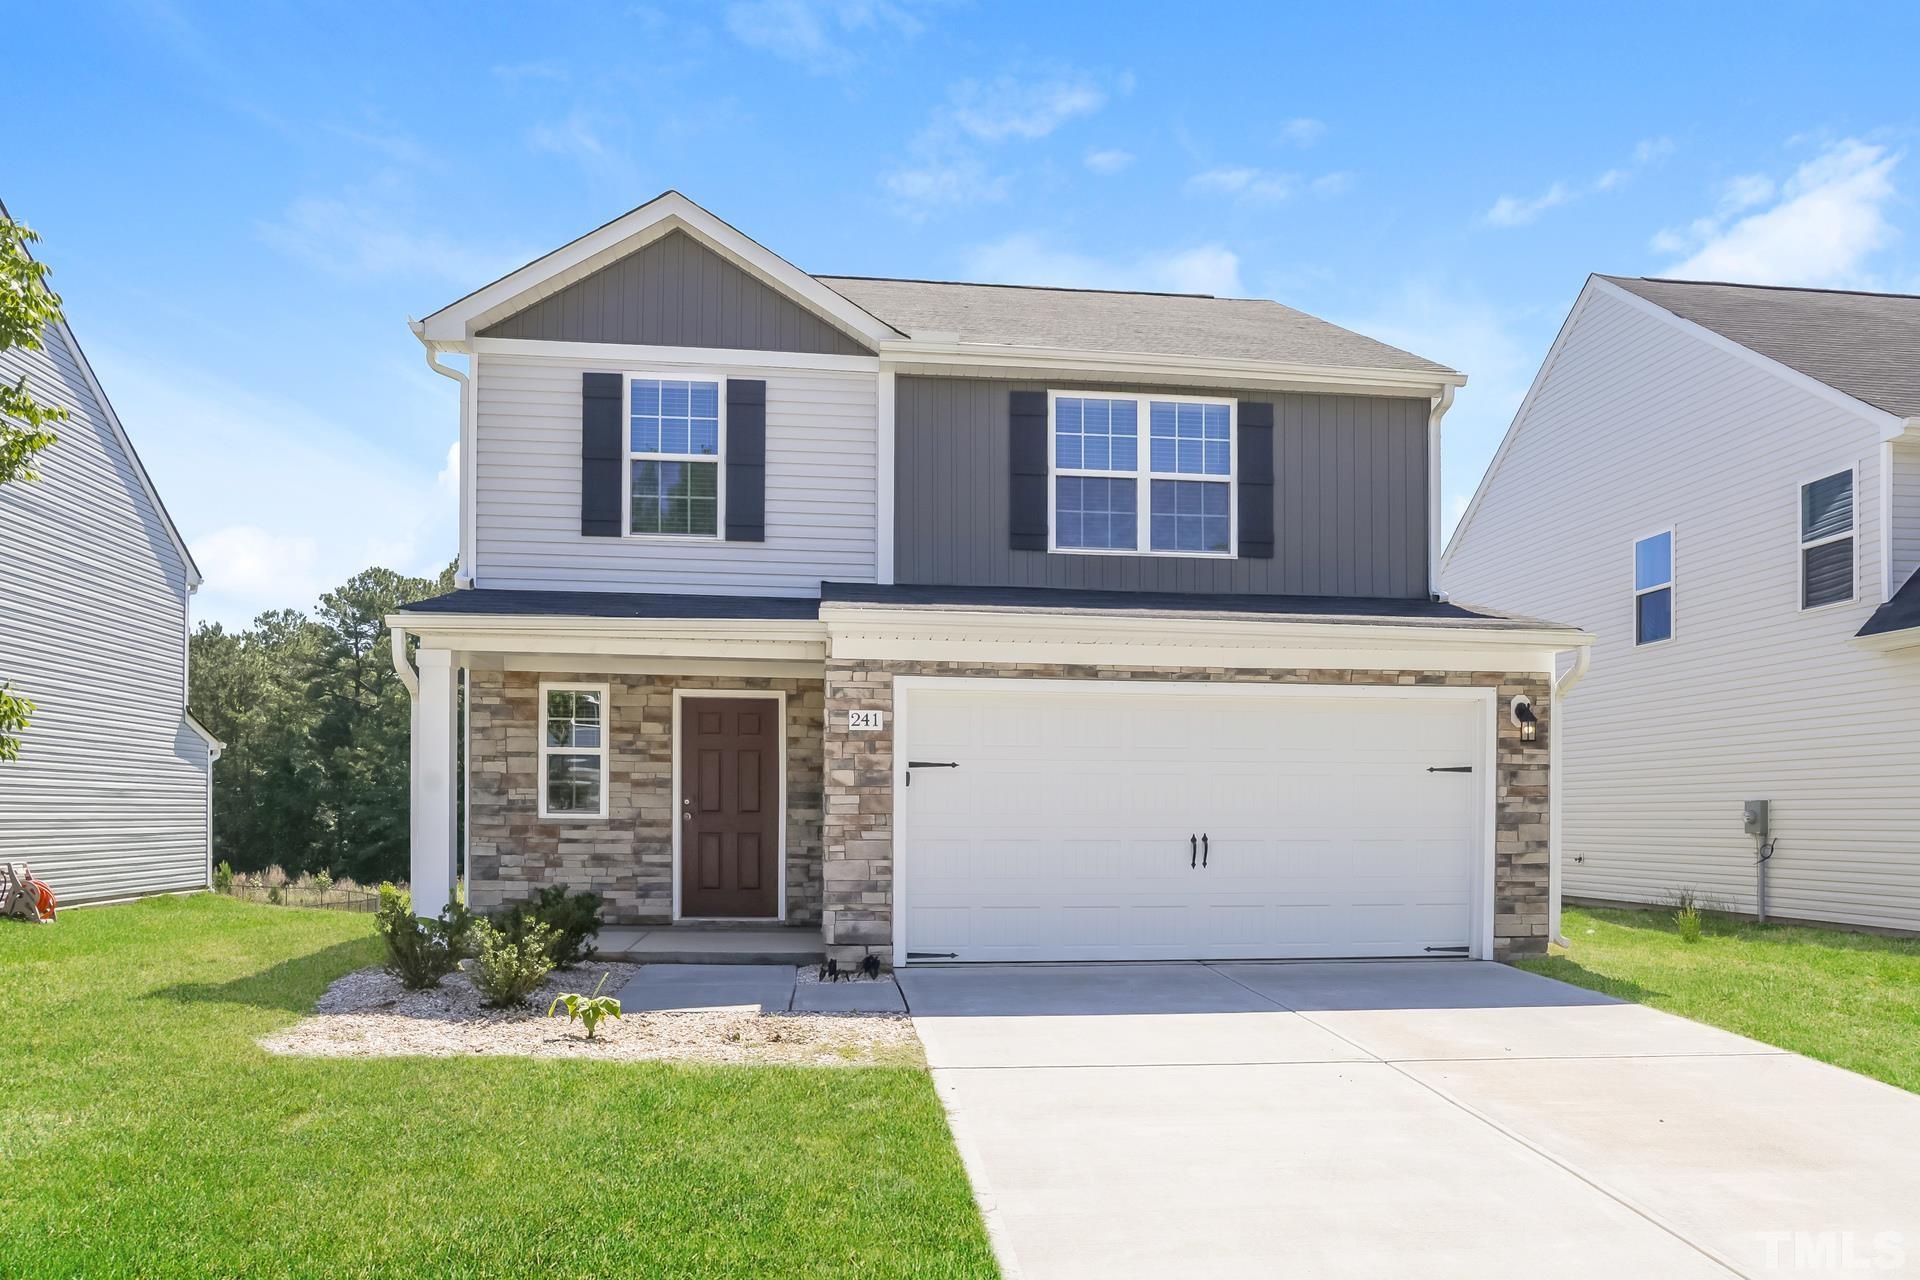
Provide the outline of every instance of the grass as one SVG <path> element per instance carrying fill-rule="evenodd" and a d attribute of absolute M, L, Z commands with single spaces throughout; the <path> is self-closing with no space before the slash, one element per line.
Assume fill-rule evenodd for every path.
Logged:
<path fill-rule="evenodd" d="M 51 1276 L 344 1276 L 985 1277 L 995 1274 L 988 1244 L 929 1077 L 915 1068 L 711 1067 L 509 1059 L 304 1060 L 267 1056 L 253 1040 L 304 1015 L 331 979 L 379 958 L 368 916 L 247 904 L 203 894 L 62 914 L 56 926 L 0 925 L 0 1257 L 8 1274 Z"/>
<path fill-rule="evenodd" d="M 1521 961 L 1521 967 L 1563 981 L 1656 1007 L 1859 1072 L 1905 1089 L 1920 1093 L 1920 941 L 1799 926 L 1761 925 L 1705 914 L 1699 942 L 1682 941 L 1672 910 L 1566 910 L 1562 929 L 1571 944 L 1568 953 Z"/>

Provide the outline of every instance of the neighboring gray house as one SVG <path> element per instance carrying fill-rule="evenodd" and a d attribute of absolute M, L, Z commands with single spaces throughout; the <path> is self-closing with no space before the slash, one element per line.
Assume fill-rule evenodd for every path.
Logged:
<path fill-rule="evenodd" d="M 613 919 L 666 924 L 748 920 L 806 925 L 836 957 L 1048 960 L 1539 953 L 1549 936 L 1551 683 L 1557 655 L 1588 642 L 1574 630 L 1436 599 L 1438 431 L 1461 374 L 1266 300 L 813 276 L 671 192 L 415 323 L 431 364 L 462 382 L 460 589 L 394 615 L 396 664 L 416 694 L 412 813 L 414 901 L 436 911 L 452 885 L 464 801 L 469 900 L 483 908 L 554 882 L 605 894 Z M 457 691 L 467 688 L 469 787 L 459 794 Z"/>
<path fill-rule="evenodd" d="M 1655 903 L 1687 888 L 1743 913 L 1757 910 L 1763 846 L 1768 911 L 1775 916 L 1920 931 L 1920 297 L 1594 276 L 1583 289 L 1442 560 L 1443 586 L 1459 601 L 1489 600 L 1575 622 L 1595 635 L 1590 672 L 1562 708 L 1564 889 L 1569 897 Z M 1768 801 L 1765 834 L 1748 831 L 1746 801 Z"/>
<path fill-rule="evenodd" d="M 202 579 L 67 324 L 59 322 L 44 335 L 42 351 L 0 351 L 0 379 L 27 377 L 38 398 L 67 407 L 72 416 L 58 427 L 58 441 L 35 457 L 40 480 L 0 485 L 0 677 L 37 706 L 16 763 L 0 763 L 0 861 L 26 861 L 65 906 L 207 887 L 209 883 L 211 765 L 221 746 L 186 713 L 189 597 Z"/>

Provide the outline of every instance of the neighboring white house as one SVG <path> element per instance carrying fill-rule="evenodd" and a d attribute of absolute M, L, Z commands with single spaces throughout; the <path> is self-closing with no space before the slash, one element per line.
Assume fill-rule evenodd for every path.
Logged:
<path fill-rule="evenodd" d="M 37 398 L 67 407 L 72 417 L 57 427 L 59 440 L 35 458 L 40 480 L 0 485 L 0 678 L 37 705 L 16 762 L 0 764 L 0 861 L 26 861 L 66 905 L 206 887 L 209 881 L 211 765 L 221 746 L 186 713 L 189 598 L 201 578 L 70 329 L 61 322 L 44 334 L 42 351 L 0 351 L 0 377 L 12 382 L 26 375 Z"/>
<path fill-rule="evenodd" d="M 1442 587 L 1459 602 L 1487 601 L 1576 624 L 1596 636 L 1589 672 L 1559 709 L 1564 894 L 1572 898 L 1653 902 L 1688 887 L 1743 913 L 1756 910 L 1758 837 L 1746 831 L 1744 802 L 1768 800 L 1767 911 L 1779 917 L 1920 930 L 1920 302 L 1920 297 L 1593 276 L 1582 291 L 1441 561 Z"/>

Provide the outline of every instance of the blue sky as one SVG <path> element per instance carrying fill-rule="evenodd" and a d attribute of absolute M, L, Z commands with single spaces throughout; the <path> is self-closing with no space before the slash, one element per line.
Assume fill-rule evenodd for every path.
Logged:
<path fill-rule="evenodd" d="M 1473 379 L 1447 421 L 1445 491 L 1449 520 L 1462 508 L 1588 271 L 1920 291 L 1910 53 L 1920 42 L 1920 11 L 1889 5 L 1152 6 L 760 0 L 704 5 L 204 5 L 149 2 L 32 6 L 10 16 L 9 82 L 39 104 L 13 117 L 0 197 L 39 231 L 71 320 L 207 576 L 196 616 L 239 624 L 264 607 L 298 606 L 369 562 L 426 573 L 454 554 L 455 386 L 429 372 L 405 322 L 673 186 L 809 271 L 1204 291 L 1275 298 L 1463 369 Z"/>

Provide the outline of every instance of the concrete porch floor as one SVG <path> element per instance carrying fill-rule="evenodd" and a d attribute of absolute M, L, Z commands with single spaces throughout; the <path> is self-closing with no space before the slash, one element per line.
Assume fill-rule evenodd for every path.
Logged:
<path fill-rule="evenodd" d="M 701 924 L 683 922 L 670 925 L 604 926 L 596 939 L 599 958 L 656 964 L 737 965 L 818 964 L 824 957 L 824 943 L 818 926 L 770 924 Z"/>

